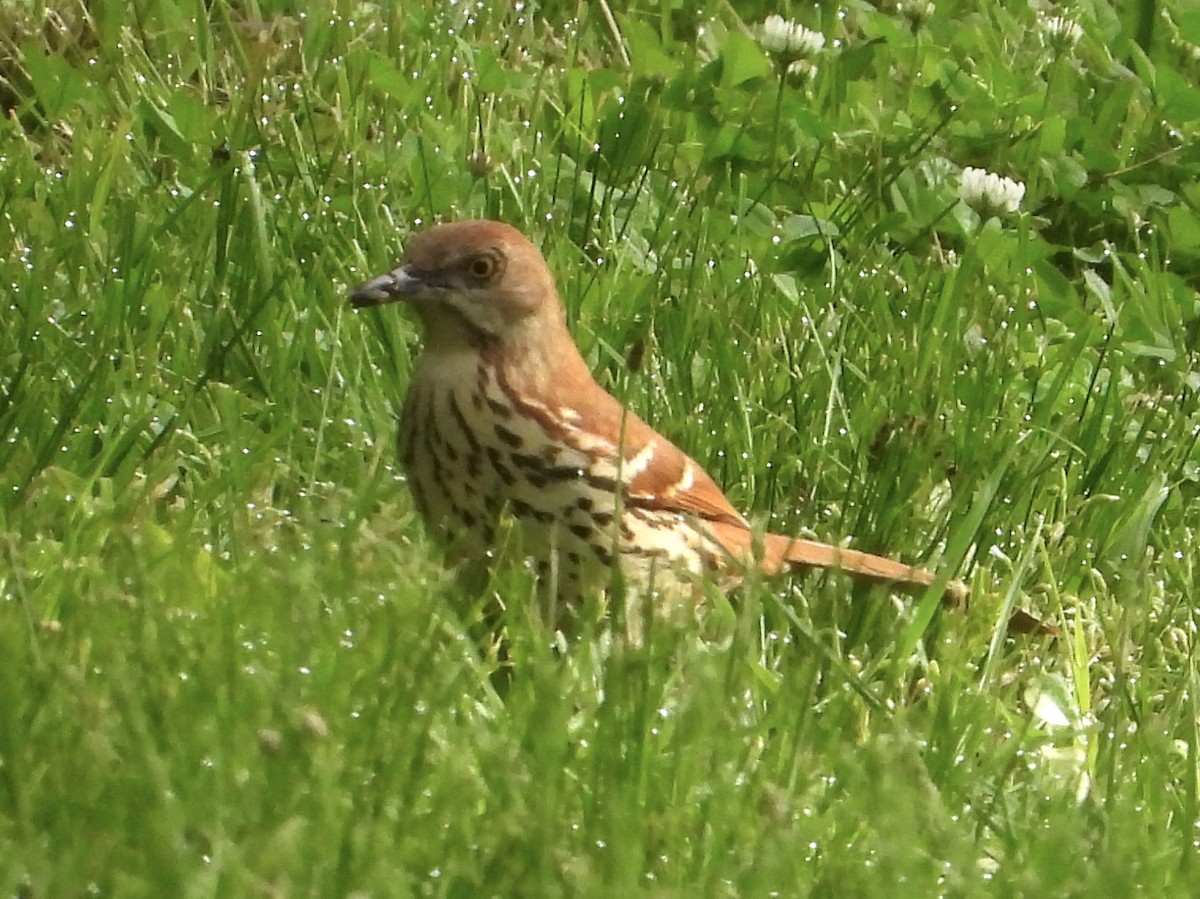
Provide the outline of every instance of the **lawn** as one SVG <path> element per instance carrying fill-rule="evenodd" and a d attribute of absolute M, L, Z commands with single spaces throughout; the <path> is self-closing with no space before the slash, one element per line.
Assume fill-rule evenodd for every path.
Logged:
<path fill-rule="evenodd" d="M 8 293 L 0 336 L 0 894 L 16 896 L 929 896 L 1194 895 L 1200 828 L 1200 684 L 1196 656 L 1200 499 L 1200 14 L 1189 0 L 1069 4 L 904 1 L 776 8 L 750 2 L 326 4 L 0 0 L 0 280 Z M 590 627 L 556 650 L 535 611 L 529 573 L 506 550 L 484 595 L 466 594 L 423 531 L 396 460 L 396 422 L 421 335 L 399 306 L 354 313 L 347 290 L 394 265 L 409 235 L 432 221 L 501 218 L 531 235 L 556 273 L 573 332 L 601 383 L 704 465 L 758 525 L 893 555 L 969 581 L 967 609 L 819 574 L 712 597 L 693 623 L 656 622 L 637 646 Z M 1024 186 L 1018 204 L 963 193 L 968 167 Z M 483 610 L 501 596 L 512 673 L 498 673 Z M 1027 609 L 1059 633 L 1009 634 L 1012 610 Z M 777 12 L 810 29 L 790 35 L 762 24 Z"/>

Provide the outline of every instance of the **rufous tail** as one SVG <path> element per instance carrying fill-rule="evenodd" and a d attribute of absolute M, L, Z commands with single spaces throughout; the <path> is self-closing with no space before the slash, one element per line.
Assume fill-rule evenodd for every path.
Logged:
<path fill-rule="evenodd" d="M 770 577 L 790 570 L 802 568 L 826 568 L 888 584 L 907 592 L 915 592 L 934 583 L 936 576 L 930 571 L 877 555 L 809 540 L 770 533 L 762 535 L 759 546 L 750 531 L 731 523 L 716 523 L 713 528 L 715 534 L 734 557 L 744 560 L 754 559 L 760 571 Z M 967 588 L 961 581 L 951 580 L 946 584 L 944 600 L 947 605 L 962 605 L 967 598 Z"/>

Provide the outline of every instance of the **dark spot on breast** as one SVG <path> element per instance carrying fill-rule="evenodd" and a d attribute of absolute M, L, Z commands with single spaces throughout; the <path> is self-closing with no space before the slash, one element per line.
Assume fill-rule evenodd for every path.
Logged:
<path fill-rule="evenodd" d="M 438 461 L 436 456 L 432 457 L 431 475 L 441 493 L 445 494 L 449 493 L 446 482 L 444 470 Z"/>
<path fill-rule="evenodd" d="M 478 452 L 480 448 L 478 441 L 470 425 L 464 415 L 452 391 L 448 396 L 448 402 L 454 420 L 462 434 L 471 452 Z"/>
<path fill-rule="evenodd" d="M 506 485 L 511 486 L 516 482 L 517 478 L 510 468 L 505 464 L 504 459 L 499 450 L 494 447 L 489 446 L 487 449 L 487 455 L 493 467 L 501 479 Z"/>
<path fill-rule="evenodd" d="M 523 469 L 541 471 L 544 467 L 539 457 L 532 455 L 521 453 L 512 453 L 512 460 L 515 464 Z"/>
<path fill-rule="evenodd" d="M 616 493 L 616 482 L 613 478 L 595 475 L 587 475 L 587 484 L 599 492 Z"/>
<path fill-rule="evenodd" d="M 523 444 L 523 440 L 521 437 L 500 424 L 494 426 L 495 435 L 504 443 L 515 449 L 520 448 Z"/>
<path fill-rule="evenodd" d="M 486 397 L 486 401 L 489 408 L 493 414 L 500 418 L 507 419 L 511 418 L 514 414 L 513 408 L 490 397 Z"/>
<path fill-rule="evenodd" d="M 548 524 L 553 521 L 554 515 L 548 511 L 539 509 L 519 499 L 510 499 L 510 507 L 512 511 L 516 516 L 526 518 L 532 518 L 540 522 Z"/>
<path fill-rule="evenodd" d="M 641 557 L 655 559 L 665 559 L 669 558 L 669 552 L 664 548 L 656 548 L 650 549 L 643 546 L 631 546 L 621 548 L 621 553 L 624 555 Z"/>
<path fill-rule="evenodd" d="M 538 487 L 542 487 L 549 483 L 559 483 L 577 480 L 583 477 L 585 473 L 582 469 L 572 466 L 550 466 L 545 463 L 542 456 L 523 453 L 512 453 L 512 461 L 525 472 L 531 483 Z"/>
<path fill-rule="evenodd" d="M 427 407 L 425 419 L 425 427 L 422 435 L 424 444 L 427 450 L 432 454 L 436 454 L 435 440 L 439 439 L 440 432 L 438 431 L 436 417 L 432 405 Z"/>

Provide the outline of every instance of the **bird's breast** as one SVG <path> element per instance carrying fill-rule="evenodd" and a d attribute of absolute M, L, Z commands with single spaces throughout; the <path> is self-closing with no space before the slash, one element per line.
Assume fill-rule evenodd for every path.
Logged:
<path fill-rule="evenodd" d="M 401 421 L 402 460 L 418 507 L 427 524 L 457 559 L 480 559 L 494 549 L 501 520 L 510 517 L 520 525 L 520 550 L 546 574 L 552 572 L 562 593 L 581 592 L 598 583 L 607 583 L 614 561 L 639 581 L 659 567 L 659 578 L 679 566 L 697 572 L 711 564 L 711 548 L 683 514 L 644 507 L 624 496 L 624 488 L 651 462 L 653 448 L 623 456 L 612 442 L 587 430 L 585 416 L 564 396 L 556 407 L 516 389 L 503 369 L 480 355 L 461 354 L 431 361 L 425 354 L 414 373 Z"/>

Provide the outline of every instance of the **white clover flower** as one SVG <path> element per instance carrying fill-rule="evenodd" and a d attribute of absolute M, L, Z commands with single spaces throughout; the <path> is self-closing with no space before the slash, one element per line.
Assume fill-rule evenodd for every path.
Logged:
<path fill-rule="evenodd" d="M 918 27 L 922 23 L 933 17 L 936 11 L 935 3 L 930 0 L 901 0 L 897 4 L 897 9 L 900 14 L 909 21 L 914 28 Z"/>
<path fill-rule="evenodd" d="M 963 169 L 959 193 L 960 199 L 975 209 L 985 219 L 1001 212 L 1012 213 L 1017 211 L 1025 193 L 1025 185 L 1012 179 L 994 174 L 979 168 L 967 167 Z"/>
<path fill-rule="evenodd" d="M 771 15 L 763 23 L 760 30 L 759 42 L 767 52 L 786 56 L 797 57 L 812 56 L 816 54 L 824 47 L 825 37 L 822 33 L 811 30 L 798 23 L 787 20 L 778 15 Z"/>
<path fill-rule="evenodd" d="M 817 66 L 806 60 L 801 60 L 797 59 L 789 63 L 786 70 L 786 74 L 789 80 L 798 84 L 806 83 L 814 79 L 817 75 L 819 70 Z"/>
<path fill-rule="evenodd" d="M 1049 45 L 1064 50 L 1073 46 L 1083 37 L 1083 29 L 1077 22 L 1066 16 L 1045 16 L 1040 18 L 1039 22 L 1045 42 Z"/>

